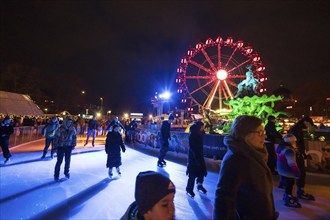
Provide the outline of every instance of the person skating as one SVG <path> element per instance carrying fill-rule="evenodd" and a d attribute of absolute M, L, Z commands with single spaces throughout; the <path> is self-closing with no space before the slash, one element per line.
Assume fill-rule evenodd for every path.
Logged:
<path fill-rule="evenodd" d="M 305 192 L 304 188 L 306 179 L 306 174 L 305 161 L 303 160 L 307 159 L 306 151 L 304 143 L 304 135 L 303 131 L 305 128 L 309 132 L 316 128 L 315 127 L 315 126 L 312 119 L 311 118 L 306 116 L 301 119 L 289 129 L 288 133 L 292 134 L 296 137 L 297 141 L 297 148 L 298 150 L 296 156 L 296 160 L 298 167 L 300 171 L 300 176 L 296 181 L 297 190 L 297 194 L 298 198 L 306 200 L 315 200 L 314 196 Z"/>
<path fill-rule="evenodd" d="M 195 179 L 197 178 L 197 190 L 205 195 L 208 191 L 203 187 L 204 175 L 206 178 L 207 172 L 204 158 L 203 145 L 204 125 L 201 121 L 197 121 L 190 127 L 189 144 L 188 161 L 186 174 L 189 176 L 186 188 L 186 194 L 193 198 L 196 195 L 193 191 L 195 183 Z"/>
<path fill-rule="evenodd" d="M 8 116 L 6 116 L 3 120 L 0 126 L 0 144 L 3 154 L 3 156 L 5 159 L 4 163 L 8 163 L 8 160 L 9 162 L 11 156 L 12 156 L 9 149 L 9 139 L 11 134 L 13 134 L 14 130 L 13 126 L 11 124 L 11 118 Z"/>
<path fill-rule="evenodd" d="M 121 158 L 121 149 L 124 153 L 126 150 L 126 148 L 123 141 L 122 136 L 119 130 L 119 126 L 116 124 L 112 126 L 112 131 L 108 132 L 106 140 L 105 149 L 105 150 L 107 154 L 107 161 L 106 166 L 108 169 L 108 174 L 111 179 L 113 175 L 112 169 L 115 167 L 118 174 L 118 175 L 122 175 L 119 167 L 122 165 Z"/>
<path fill-rule="evenodd" d="M 54 171 L 54 179 L 55 181 L 59 181 L 59 177 L 60 169 L 64 157 L 65 157 L 65 161 L 64 172 L 65 175 L 69 180 L 70 176 L 70 170 L 71 154 L 77 143 L 77 137 L 76 130 L 74 126 L 74 122 L 72 118 L 70 117 L 69 117 L 65 119 L 60 127 L 56 132 L 54 138 L 54 146 L 57 151 L 57 160 Z"/>
<path fill-rule="evenodd" d="M 283 141 L 279 144 L 276 150 L 278 155 L 277 158 L 277 169 L 280 176 L 285 187 L 285 191 L 283 197 L 284 202 L 285 206 L 297 208 L 302 208 L 297 197 L 293 196 L 292 192 L 294 184 L 296 179 L 300 177 L 300 172 L 298 166 L 296 162 L 296 150 L 297 146 L 296 143 L 296 138 L 293 134 L 288 134 L 283 137 Z"/>
<path fill-rule="evenodd" d="M 46 137 L 45 138 L 45 146 L 43 152 L 43 154 L 41 158 L 45 158 L 46 155 L 48 151 L 49 146 L 51 145 L 51 157 L 53 160 L 54 150 L 53 142 L 54 136 L 55 134 L 60 125 L 59 124 L 58 120 L 56 116 L 54 116 L 47 125 L 46 124 L 42 131 L 42 136 Z"/>
<path fill-rule="evenodd" d="M 161 145 L 159 154 L 158 159 L 157 166 L 161 167 L 166 166 L 166 162 L 164 159 L 169 149 L 169 140 L 171 140 L 170 132 L 171 126 L 171 124 L 174 119 L 174 118 L 173 114 L 170 114 L 168 120 L 164 120 L 162 123 L 160 134 L 160 141 Z"/>
<path fill-rule="evenodd" d="M 88 131 L 86 139 L 84 146 L 86 146 L 88 143 L 90 135 L 91 137 L 92 135 L 92 145 L 94 148 L 95 144 L 96 133 L 97 125 L 97 121 L 95 116 L 93 116 L 93 118 L 88 121 Z"/>

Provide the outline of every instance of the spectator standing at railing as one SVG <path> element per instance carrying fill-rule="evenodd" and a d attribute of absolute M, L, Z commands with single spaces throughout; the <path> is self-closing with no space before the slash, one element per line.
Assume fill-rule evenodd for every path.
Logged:
<path fill-rule="evenodd" d="M 11 118 L 8 116 L 6 116 L 2 122 L 0 126 L 0 145 L 5 159 L 4 163 L 6 163 L 10 160 L 9 159 L 11 156 L 9 149 L 9 140 L 10 136 L 14 131 L 14 129 L 12 125 L 11 124 Z"/>
<path fill-rule="evenodd" d="M 45 158 L 46 155 L 48 151 L 48 149 L 51 143 L 51 159 L 53 159 L 54 149 L 53 142 L 54 136 L 56 132 L 60 125 L 59 124 L 58 120 L 56 116 L 54 116 L 50 121 L 50 122 L 46 124 L 42 131 L 42 136 L 45 137 L 45 145 L 41 159 Z"/>

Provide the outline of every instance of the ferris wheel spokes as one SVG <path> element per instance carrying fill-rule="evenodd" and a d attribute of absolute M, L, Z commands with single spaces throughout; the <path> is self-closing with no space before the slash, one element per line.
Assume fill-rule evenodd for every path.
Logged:
<path fill-rule="evenodd" d="M 228 71 L 226 72 L 230 73 L 236 69 L 237 69 L 251 61 L 251 59 L 249 59 L 239 64 Z"/>
<path fill-rule="evenodd" d="M 219 86 L 220 82 L 220 80 L 217 80 L 217 84 L 216 82 L 215 85 L 212 89 L 209 95 L 205 101 L 207 101 L 207 103 L 205 107 L 206 109 L 210 109 L 212 103 L 214 98 L 214 96 Z"/>
<path fill-rule="evenodd" d="M 196 62 L 192 60 L 189 60 L 188 63 L 190 63 L 199 68 L 212 75 L 212 71 L 211 70 Z"/>
<path fill-rule="evenodd" d="M 226 68 L 232 59 L 234 55 L 237 50 L 237 46 L 232 53 L 227 61 L 227 62 L 224 67 Z"/>
<path fill-rule="evenodd" d="M 201 50 L 207 61 L 210 65 L 211 69 L 215 72 L 217 71 L 216 67 L 215 67 L 213 62 L 211 60 L 207 53 L 203 48 L 202 50 Z"/>
<path fill-rule="evenodd" d="M 204 88 L 204 87 L 209 85 L 210 84 L 214 82 L 213 80 L 209 82 L 198 88 L 193 91 L 189 92 L 192 94 L 193 94 L 198 91 Z"/>

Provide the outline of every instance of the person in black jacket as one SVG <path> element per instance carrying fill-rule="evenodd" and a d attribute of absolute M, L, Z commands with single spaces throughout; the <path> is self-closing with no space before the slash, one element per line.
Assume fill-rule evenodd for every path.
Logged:
<path fill-rule="evenodd" d="M 282 135 L 277 131 L 275 123 L 275 117 L 273 116 L 269 116 L 268 119 L 268 121 L 265 127 L 265 129 L 267 137 L 265 143 L 268 154 L 268 158 L 267 163 L 268 167 L 269 167 L 273 174 L 276 174 L 275 167 L 276 169 L 276 163 L 277 157 L 275 151 L 275 145 L 276 143 L 280 143 L 282 140 Z"/>
<path fill-rule="evenodd" d="M 4 163 L 7 163 L 12 155 L 10 154 L 9 147 L 9 140 L 10 136 L 14 131 L 14 129 L 12 125 L 11 124 L 11 118 L 8 116 L 6 116 L 2 122 L 0 126 L 0 145 L 5 159 Z"/>
<path fill-rule="evenodd" d="M 207 172 L 204 157 L 203 146 L 204 124 L 200 121 L 196 121 L 190 128 L 189 145 L 188 162 L 186 174 L 189 176 L 186 188 L 186 192 L 188 196 L 194 198 L 195 194 L 193 191 L 195 179 L 197 178 L 197 188 L 200 193 L 206 194 L 207 190 L 203 187 L 204 175 L 206 178 Z"/>
<path fill-rule="evenodd" d="M 164 159 L 169 149 L 169 140 L 171 140 L 170 132 L 171 126 L 171 124 L 174 119 L 174 118 L 173 114 L 169 114 L 169 116 L 168 120 L 164 120 L 162 123 L 160 134 L 160 140 L 161 144 L 160 151 L 158 158 L 157 166 L 161 167 L 166 166 L 166 162 Z"/>
<path fill-rule="evenodd" d="M 94 147 L 96 135 L 97 123 L 96 117 L 94 115 L 93 118 L 88 121 L 88 131 L 86 141 L 84 145 L 85 147 L 88 143 L 90 135 L 91 137 L 92 135 L 92 146 Z"/>
<path fill-rule="evenodd" d="M 306 151 L 304 141 L 304 132 L 305 128 L 309 133 L 313 128 L 314 130 L 315 126 L 312 119 L 311 118 L 306 116 L 301 119 L 289 129 L 288 133 L 294 135 L 297 139 L 297 148 L 298 150 L 296 159 L 298 167 L 300 171 L 300 176 L 296 181 L 297 190 L 297 194 L 298 198 L 306 200 L 315 200 L 314 196 L 305 192 L 304 190 L 306 175 L 306 171 L 305 164 L 304 160 L 307 159 Z"/>
<path fill-rule="evenodd" d="M 121 174 L 119 166 L 122 165 L 121 158 L 121 154 L 120 149 L 124 152 L 126 151 L 126 148 L 123 142 L 122 136 L 120 132 L 119 131 L 119 127 L 116 123 L 112 128 L 112 131 L 107 134 L 106 142 L 105 146 L 105 150 L 107 154 L 107 160 L 106 167 L 109 168 L 108 173 L 108 174 L 111 179 L 113 175 L 112 171 L 113 167 L 116 167 L 116 170 L 119 176 Z"/>

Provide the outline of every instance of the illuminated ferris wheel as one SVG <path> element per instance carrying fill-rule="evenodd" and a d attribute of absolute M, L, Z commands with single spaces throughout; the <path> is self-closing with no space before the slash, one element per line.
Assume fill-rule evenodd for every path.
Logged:
<path fill-rule="evenodd" d="M 266 91 L 263 84 L 267 78 L 264 72 L 265 68 L 258 53 L 254 51 L 251 45 L 245 46 L 242 40 L 234 42 L 232 37 L 228 37 L 225 41 L 219 35 L 215 40 L 208 38 L 204 43 L 200 42 L 196 44 L 195 48 L 189 49 L 186 56 L 181 59 L 181 63 L 177 71 L 178 75 L 175 82 L 179 84 L 178 93 L 182 93 L 183 96 L 180 102 L 188 104 L 188 111 L 207 109 L 218 110 L 224 109 L 223 101 L 233 99 L 238 91 L 238 84 L 246 79 L 246 71 L 248 67 L 250 73 L 253 72 L 253 77 L 260 82 L 255 91 L 258 94 Z"/>

